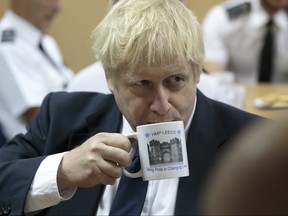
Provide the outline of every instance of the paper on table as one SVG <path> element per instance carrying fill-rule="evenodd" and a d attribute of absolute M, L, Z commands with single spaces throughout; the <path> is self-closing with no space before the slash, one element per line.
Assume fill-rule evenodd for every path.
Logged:
<path fill-rule="evenodd" d="M 288 93 L 271 93 L 260 97 L 255 98 L 254 100 L 254 104 L 257 108 L 266 109 L 277 109 L 288 108 Z"/>

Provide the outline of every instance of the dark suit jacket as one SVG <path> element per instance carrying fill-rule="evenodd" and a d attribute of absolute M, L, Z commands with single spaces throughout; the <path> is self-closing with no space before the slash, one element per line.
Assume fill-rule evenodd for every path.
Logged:
<path fill-rule="evenodd" d="M 38 117 L 28 124 L 28 132 L 24 135 L 18 135 L 7 145 L 0 149 L 0 211 L 4 209 L 12 215 L 19 215 L 23 214 L 25 198 L 36 171 L 42 160 L 48 155 L 69 150 L 80 144 L 85 140 L 94 134 L 101 132 L 119 132 L 122 122 L 122 117 L 120 112 L 117 107 L 113 96 L 94 93 L 66 93 L 52 93 L 45 98 Z M 177 215 L 188 215 L 197 214 L 198 208 L 199 196 L 207 175 L 220 151 L 220 146 L 227 142 L 229 138 L 252 121 L 259 119 L 258 117 L 247 113 L 227 105 L 209 99 L 198 91 L 197 94 L 197 107 L 189 130 L 189 134 L 187 140 L 187 146 L 190 175 L 189 177 L 180 178 L 178 189 L 175 213 Z M 58 205 L 44 210 L 38 214 L 45 215 L 94 215 L 104 187 L 103 185 L 99 185 L 92 188 L 86 189 L 78 188 L 76 193 L 71 200 L 62 202 Z"/>
<path fill-rule="evenodd" d="M 2 128 L 0 123 L 0 147 L 5 144 L 6 140 L 6 139 L 3 132 L 2 133 Z"/>

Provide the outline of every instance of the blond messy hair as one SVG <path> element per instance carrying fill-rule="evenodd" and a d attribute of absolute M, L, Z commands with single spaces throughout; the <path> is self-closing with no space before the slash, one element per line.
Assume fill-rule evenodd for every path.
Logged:
<path fill-rule="evenodd" d="M 193 13 L 182 3 L 178 0 L 121 0 L 110 10 L 106 16 L 93 32 L 94 43 L 93 48 L 97 60 L 101 61 L 105 70 L 110 73 L 123 66 L 134 69 L 140 66 L 146 67 L 161 66 L 175 63 L 184 64 L 188 62 L 192 65 L 194 74 L 197 78 L 202 68 L 201 65 L 204 55 L 203 35 L 201 27 Z"/>

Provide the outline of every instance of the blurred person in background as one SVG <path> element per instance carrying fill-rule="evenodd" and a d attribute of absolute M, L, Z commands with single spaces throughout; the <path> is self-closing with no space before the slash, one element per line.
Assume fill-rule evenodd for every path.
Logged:
<path fill-rule="evenodd" d="M 244 83 L 273 82 L 288 82 L 288 18 L 287 14 L 288 0 L 230 0 L 219 4 L 211 8 L 203 19 L 203 24 L 205 39 L 205 57 L 203 66 L 209 73 L 217 72 L 230 71 L 234 73 L 236 77 L 236 81 Z"/>
<path fill-rule="evenodd" d="M 64 89 L 73 75 L 72 71 L 64 65 L 61 53 L 55 40 L 50 36 L 47 33 L 56 15 L 60 12 L 61 8 L 60 0 L 9 0 L 9 7 L 2 18 L 0 24 L 0 69 L 0 118 L 5 136 L 9 139 L 19 132 L 26 132 L 25 123 L 32 118 L 38 113 L 39 107 L 45 95 L 50 92 Z"/>
<path fill-rule="evenodd" d="M 218 162 L 208 180 L 207 186 L 203 193 L 202 213 L 205 215 L 288 215 L 288 174 L 287 170 L 288 164 L 288 137 L 287 133 L 288 123 L 287 113 L 283 118 L 272 122 L 258 123 L 249 127 L 235 139 Z"/>

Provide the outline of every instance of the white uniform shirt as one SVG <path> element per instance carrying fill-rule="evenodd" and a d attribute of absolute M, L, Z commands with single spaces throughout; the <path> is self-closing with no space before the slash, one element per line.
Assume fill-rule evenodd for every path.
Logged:
<path fill-rule="evenodd" d="M 2 18 L 0 25 L 0 107 L 0 121 L 3 127 L 4 132 L 8 139 L 20 132 L 25 132 L 25 123 L 21 121 L 20 116 L 28 109 L 32 107 L 39 107 L 45 95 L 52 91 L 62 90 L 63 88 L 71 78 L 74 73 L 64 65 L 61 53 L 55 41 L 51 36 L 45 35 L 39 30 L 29 23 L 11 11 L 7 11 Z M 48 54 L 53 60 L 57 66 L 53 66 L 39 49 L 40 38 L 42 38 L 44 48 Z"/>
<path fill-rule="evenodd" d="M 259 0 L 230 0 L 215 6 L 207 13 L 203 21 L 204 38 L 205 44 L 206 60 L 221 63 L 227 65 L 227 70 L 235 73 L 237 81 L 248 83 L 254 83 L 258 82 L 258 70 L 259 54 L 262 47 L 263 39 L 266 32 L 265 26 L 269 19 L 268 15 L 261 6 Z M 273 29 L 274 35 L 274 51 L 275 55 L 274 66 L 274 75 L 271 80 L 274 82 L 288 82 L 288 14 L 283 10 L 275 14 L 273 19 L 275 25 Z M 246 2 L 250 3 L 250 11 L 241 11 L 238 6 Z M 228 12 L 232 8 L 234 9 L 231 13 L 237 16 L 233 18 L 229 17 Z"/>

